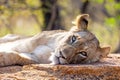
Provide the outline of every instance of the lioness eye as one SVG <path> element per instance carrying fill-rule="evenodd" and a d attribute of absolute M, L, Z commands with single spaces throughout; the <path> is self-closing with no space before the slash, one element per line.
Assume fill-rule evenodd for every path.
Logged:
<path fill-rule="evenodd" d="M 73 35 L 71 41 L 73 44 L 76 40 L 76 36 Z"/>

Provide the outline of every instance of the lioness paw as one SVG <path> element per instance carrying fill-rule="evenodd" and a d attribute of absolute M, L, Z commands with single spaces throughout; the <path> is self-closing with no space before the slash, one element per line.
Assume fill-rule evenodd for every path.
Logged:
<path fill-rule="evenodd" d="M 61 64 L 68 64 L 68 62 L 60 56 L 56 56 L 55 53 L 52 53 L 52 54 L 49 59 L 51 62 L 50 64 L 54 65 Z"/>
<path fill-rule="evenodd" d="M 55 65 L 59 64 L 58 58 L 53 54 L 55 53 L 51 53 L 51 57 L 50 55 L 49 60 L 52 62 L 49 64 Z"/>

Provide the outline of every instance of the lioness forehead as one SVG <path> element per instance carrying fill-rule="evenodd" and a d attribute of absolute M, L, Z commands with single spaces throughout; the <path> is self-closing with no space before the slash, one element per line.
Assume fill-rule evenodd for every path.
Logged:
<path fill-rule="evenodd" d="M 82 31 L 80 32 L 74 32 L 73 34 L 80 37 L 84 37 L 84 36 L 88 35 L 88 32 L 84 32 Z"/>
<path fill-rule="evenodd" d="M 85 40 L 90 40 L 94 38 L 96 38 L 95 35 L 88 31 L 81 31 L 77 32 L 71 32 L 70 31 L 69 36 L 73 36 L 73 35 L 77 37 L 87 39 Z"/>

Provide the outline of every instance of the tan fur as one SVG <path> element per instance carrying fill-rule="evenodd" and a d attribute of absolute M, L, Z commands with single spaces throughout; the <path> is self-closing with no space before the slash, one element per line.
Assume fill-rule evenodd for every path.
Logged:
<path fill-rule="evenodd" d="M 8 38 L 6 36 L 6 39 L 2 38 L 0 40 L 1 41 L 0 48 L 0 66 L 4 66 L 18 64 L 22 65 L 27 64 L 38 63 L 42 63 L 47 64 L 45 63 L 58 64 L 68 64 L 75 63 L 73 64 L 86 63 L 90 63 L 95 62 L 99 60 L 104 57 L 106 57 L 110 50 L 110 48 L 108 47 L 102 48 L 99 46 L 99 42 L 95 36 L 95 35 L 90 32 L 87 30 L 88 24 L 88 20 L 87 20 L 89 16 L 88 14 L 84 14 L 82 15 L 78 15 L 74 23 L 76 25 L 69 31 L 64 31 L 60 30 L 54 31 L 45 31 L 36 35 L 32 37 L 22 38 L 18 36 L 12 36 Z M 5 42 L 3 41 L 6 40 Z"/>

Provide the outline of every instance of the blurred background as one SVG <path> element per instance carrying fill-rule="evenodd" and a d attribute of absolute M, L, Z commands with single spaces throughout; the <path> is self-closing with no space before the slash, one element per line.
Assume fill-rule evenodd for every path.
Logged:
<path fill-rule="evenodd" d="M 63 29 L 68 30 L 73 26 L 71 22 L 75 19 L 76 16 L 83 13 L 86 13 L 90 15 L 89 30 L 95 34 L 99 40 L 101 44 L 101 46 L 106 45 L 110 45 L 112 49 L 111 52 L 116 52 L 116 53 L 120 52 L 120 0 L 0 0 L 0 37 L 5 35 L 9 33 L 15 34 L 28 35 L 33 35 L 40 32 L 44 30 L 50 30 Z"/>

